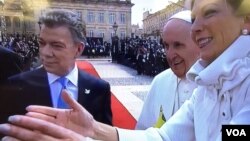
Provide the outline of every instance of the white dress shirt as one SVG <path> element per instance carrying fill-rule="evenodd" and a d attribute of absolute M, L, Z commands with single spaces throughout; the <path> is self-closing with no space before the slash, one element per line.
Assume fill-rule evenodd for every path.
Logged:
<path fill-rule="evenodd" d="M 57 107 L 57 102 L 59 98 L 60 95 L 61 85 L 57 80 L 60 76 L 54 75 L 56 74 L 48 73 L 47 73 L 50 89 L 51 95 L 53 106 L 53 107 Z M 70 95 L 76 100 L 77 100 L 78 94 L 78 70 L 75 63 L 75 66 L 71 72 L 66 75 L 66 77 L 69 81 L 66 88 L 69 93 L 70 91 Z"/>

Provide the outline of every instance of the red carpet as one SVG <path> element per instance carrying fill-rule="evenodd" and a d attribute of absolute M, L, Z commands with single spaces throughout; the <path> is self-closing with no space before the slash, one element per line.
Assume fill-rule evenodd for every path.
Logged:
<path fill-rule="evenodd" d="M 129 129 L 134 129 L 136 124 L 136 120 L 134 118 L 129 112 L 121 103 L 112 93 L 111 98 L 111 105 L 113 116 L 113 124 L 114 126 Z M 92 64 L 87 61 L 77 61 L 77 64 L 79 68 L 95 76 L 100 78 L 99 74 L 97 72 L 93 66 Z"/>

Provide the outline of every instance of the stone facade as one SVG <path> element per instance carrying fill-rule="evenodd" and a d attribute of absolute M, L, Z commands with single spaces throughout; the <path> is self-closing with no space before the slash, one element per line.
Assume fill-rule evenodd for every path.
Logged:
<path fill-rule="evenodd" d="M 163 27 L 165 24 L 168 18 L 172 16 L 174 14 L 184 9 L 188 9 L 185 6 L 185 0 L 179 0 L 179 1 L 175 3 L 171 3 L 165 7 L 165 8 L 161 10 L 151 14 L 149 11 L 145 11 L 143 14 L 143 36 L 145 37 L 149 37 L 157 39 L 159 39 L 161 35 Z"/>
<path fill-rule="evenodd" d="M 132 37 L 137 37 L 135 36 L 142 37 L 143 31 L 143 29 L 139 27 L 139 24 L 135 24 L 137 25 L 132 25 Z"/>
<path fill-rule="evenodd" d="M 78 15 L 81 20 L 86 24 L 86 33 L 87 37 L 103 37 L 105 41 L 111 42 L 111 37 L 113 37 L 115 32 L 112 26 L 115 21 L 118 25 L 118 29 L 116 33 L 119 38 L 124 38 L 131 35 L 132 30 L 131 23 L 131 9 L 134 4 L 129 0 L 5 0 L 2 11 L 1 11 L 0 15 L 4 15 L 6 24 L 6 32 L 9 33 L 17 32 L 24 33 L 39 33 L 39 26 L 37 23 L 39 16 L 43 14 L 46 10 L 53 9 L 69 9 L 75 11 Z M 16 26 L 15 22 L 18 17 L 20 22 L 20 27 Z M 10 27 L 7 23 L 7 20 L 10 21 Z M 9 9 L 6 7 L 12 7 Z"/>
<path fill-rule="evenodd" d="M 23 26 L 23 22 L 24 18 L 23 14 L 20 0 L 12 0 L 11 3 L 6 0 L 0 2 L 0 25 L 1 33 L 5 33 L 22 32 Z"/>

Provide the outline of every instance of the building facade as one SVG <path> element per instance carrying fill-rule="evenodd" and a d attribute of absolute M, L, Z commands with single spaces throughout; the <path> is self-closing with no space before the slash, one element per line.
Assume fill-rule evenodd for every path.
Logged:
<path fill-rule="evenodd" d="M 133 24 L 132 27 L 132 32 L 131 37 L 137 37 L 135 36 L 142 37 L 143 33 L 143 29 L 139 27 L 139 24 L 135 24 L 137 25 Z"/>
<path fill-rule="evenodd" d="M 7 33 L 19 32 L 22 33 L 34 33 L 38 34 L 39 32 L 38 18 L 48 10 L 53 9 L 67 9 L 75 11 L 78 15 L 80 19 L 86 24 L 86 37 L 102 37 L 104 41 L 111 42 L 111 38 L 114 36 L 115 32 L 112 26 L 116 22 L 118 26 L 116 33 L 119 38 L 124 38 L 128 36 L 130 37 L 132 32 L 131 25 L 131 9 L 134 4 L 129 0 L 5 0 L 2 6 L 3 8 L 0 14 L 3 15 L 5 23 L 6 23 L 6 27 L 0 26 L 5 29 Z"/>
<path fill-rule="evenodd" d="M 179 0 L 178 2 L 174 3 L 173 2 L 168 5 L 163 9 L 154 13 L 151 14 L 149 11 L 145 11 L 143 14 L 143 36 L 146 37 L 150 37 L 159 40 L 162 32 L 162 30 L 168 18 L 172 16 L 174 14 L 184 9 L 188 9 L 185 6 L 185 0 Z"/>
<path fill-rule="evenodd" d="M 7 33 L 20 32 L 21 32 L 23 27 L 22 23 L 24 19 L 23 17 L 22 6 L 19 0 L 12 0 L 11 3 L 5 0 L 6 1 L 2 0 L 0 2 L 0 28 L 1 34 Z"/>

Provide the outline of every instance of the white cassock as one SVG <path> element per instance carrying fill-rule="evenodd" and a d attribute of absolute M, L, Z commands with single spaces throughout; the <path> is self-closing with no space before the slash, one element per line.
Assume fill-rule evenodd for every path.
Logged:
<path fill-rule="evenodd" d="M 151 84 L 151 88 L 144 103 L 142 111 L 139 118 L 137 122 L 136 129 L 146 129 L 154 126 L 158 119 L 160 114 L 160 109 L 162 106 L 163 113 L 166 120 L 168 120 L 180 107 L 186 100 L 190 98 L 194 89 L 197 85 L 194 83 L 190 81 L 184 79 L 180 79 L 175 75 L 171 69 L 167 69 L 159 74 L 155 77 Z"/>

